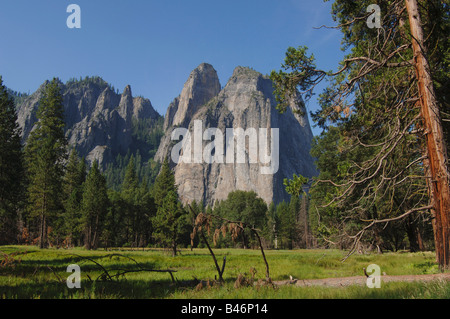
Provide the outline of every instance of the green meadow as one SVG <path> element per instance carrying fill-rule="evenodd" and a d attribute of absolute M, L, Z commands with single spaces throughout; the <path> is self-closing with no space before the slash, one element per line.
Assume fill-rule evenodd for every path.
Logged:
<path fill-rule="evenodd" d="M 235 287 L 235 281 L 240 275 L 248 279 L 253 277 L 254 283 L 265 278 L 265 264 L 259 250 L 215 249 L 214 252 L 220 265 L 226 256 L 226 265 L 223 277 L 225 282 L 221 285 L 213 284 L 217 272 L 212 258 L 207 249 L 183 249 L 178 256 L 174 257 L 164 250 L 134 250 L 88 251 L 80 248 L 68 250 L 46 249 L 42 250 L 29 246 L 0 246 L 0 298 L 7 299 L 305 299 L 389 298 L 400 299 L 427 299 L 450 298 L 450 284 L 442 282 L 414 283 L 397 282 L 383 283 L 381 289 L 371 289 L 365 286 L 333 287 L 308 287 L 286 286 L 275 287 L 264 285 Z M 270 250 L 265 252 L 269 264 L 270 276 L 273 281 L 286 280 L 292 277 L 298 279 L 317 279 L 341 277 L 362 276 L 364 268 L 371 264 L 376 264 L 380 266 L 382 273 L 389 275 L 417 275 L 438 273 L 438 268 L 435 262 L 435 254 L 431 252 L 409 253 L 396 253 L 353 255 L 342 263 L 345 252 L 336 250 Z M 72 264 L 79 264 L 81 272 L 81 288 L 68 289 L 66 281 L 71 274 L 67 271 L 67 267 Z M 210 285 L 196 286 L 195 280 L 210 281 Z M 148 270 L 172 270 L 175 282 L 167 272 L 154 272 Z"/>

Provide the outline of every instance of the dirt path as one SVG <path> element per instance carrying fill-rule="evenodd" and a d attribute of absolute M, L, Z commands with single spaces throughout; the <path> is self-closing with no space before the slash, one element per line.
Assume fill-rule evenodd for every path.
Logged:
<path fill-rule="evenodd" d="M 287 285 L 292 285 L 304 287 L 313 286 L 336 287 L 344 287 L 354 285 L 364 286 L 367 282 L 367 277 L 363 276 L 357 276 L 355 277 L 327 278 L 325 279 L 317 279 L 299 280 L 297 279 L 281 281 L 275 281 L 274 284 L 278 286 Z M 443 274 L 421 275 L 411 275 L 393 276 L 389 276 L 385 275 L 381 276 L 381 283 L 404 281 L 402 282 L 416 282 L 445 281 L 450 282 L 450 273 L 445 273 Z"/>

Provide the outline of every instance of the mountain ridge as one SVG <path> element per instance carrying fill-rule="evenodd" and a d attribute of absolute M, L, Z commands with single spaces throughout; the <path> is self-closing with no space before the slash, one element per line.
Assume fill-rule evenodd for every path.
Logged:
<path fill-rule="evenodd" d="M 195 122 L 202 121 L 202 133 L 209 129 L 218 129 L 223 132 L 230 128 L 241 128 L 245 131 L 250 128 L 261 129 L 278 129 L 280 133 L 280 161 L 279 170 L 272 175 L 261 175 L 261 168 L 267 166 L 260 163 L 176 163 L 172 162 L 180 198 L 185 203 L 195 200 L 212 206 L 216 200 L 224 200 L 231 191 L 236 190 L 254 191 L 268 203 L 289 200 L 290 196 L 285 192 L 283 182 L 285 178 L 292 178 L 294 173 L 311 177 L 317 174 L 313 159 L 309 153 L 313 136 L 307 116 L 300 116 L 297 111 L 305 107 L 300 99 L 291 101 L 288 111 L 281 115 L 276 109 L 276 101 L 273 95 L 273 85 L 269 78 L 250 68 L 237 66 L 223 89 L 213 91 L 218 81 L 217 74 L 211 65 L 202 63 L 198 68 L 192 71 L 180 95 L 175 99 L 179 104 L 183 96 L 194 96 L 196 87 L 191 84 L 196 82 L 196 77 L 209 78 L 209 90 L 202 87 L 201 91 L 212 93 L 203 97 L 207 102 L 200 105 L 190 104 L 182 110 L 191 110 L 182 113 L 185 117 L 176 117 L 176 103 L 168 108 L 165 118 L 164 135 L 154 159 L 161 162 L 172 155 L 173 142 L 171 132 L 181 126 L 191 132 L 195 132 Z M 202 148 L 207 147 L 208 141 L 203 141 Z M 166 123 L 175 123 L 170 128 Z M 247 145 L 246 155 L 250 150 Z"/>
<path fill-rule="evenodd" d="M 63 98 L 65 121 L 66 125 L 65 130 L 69 145 L 74 148 L 91 163 L 96 159 L 103 168 L 107 162 L 111 162 L 117 154 L 126 154 L 132 143 L 133 120 L 142 119 L 151 119 L 158 120 L 161 116 L 153 107 L 149 99 L 132 96 L 131 87 L 127 85 L 122 94 L 115 93 L 112 86 L 99 77 L 86 78 L 82 80 L 70 80 L 64 84 L 59 81 Z M 25 142 L 37 120 L 36 115 L 42 91 L 48 80 L 39 87 L 37 91 L 27 97 L 20 103 L 16 105 L 19 125 L 22 130 L 22 138 Z M 109 157 L 104 164 L 105 156 Z"/>
<path fill-rule="evenodd" d="M 307 116 L 299 116 L 296 112 L 304 107 L 302 100 L 291 101 L 286 113 L 280 114 L 276 109 L 276 101 L 273 95 L 273 85 L 268 77 L 250 68 L 237 66 L 223 89 L 216 71 L 213 66 L 207 63 L 201 63 L 188 77 L 179 96 L 175 97 L 168 107 L 164 118 L 154 109 L 149 99 L 142 97 L 133 97 L 131 86 L 127 85 L 120 95 L 112 86 L 99 77 L 94 77 L 60 83 L 64 104 L 66 127 L 66 136 L 70 146 L 89 162 L 98 161 L 103 170 L 116 168 L 119 162 L 123 167 L 131 155 L 142 156 L 144 165 L 153 166 L 153 160 L 160 163 L 169 156 L 174 145 L 170 135 L 174 128 L 193 129 L 195 121 L 202 121 L 202 130 L 214 128 L 225 132 L 227 128 L 241 128 L 245 131 L 250 128 L 265 129 L 272 134 L 273 129 L 279 129 L 279 166 L 273 175 L 262 175 L 260 170 L 268 165 L 260 163 L 200 163 L 194 164 L 170 163 L 174 171 L 180 197 L 184 204 L 193 200 L 213 205 L 215 201 L 225 199 L 229 192 L 236 190 L 254 191 L 268 203 L 289 200 L 289 196 L 284 189 L 283 182 L 284 178 L 292 178 L 293 174 L 301 174 L 311 178 L 317 173 L 312 158 L 309 153 L 313 136 Z M 25 141 L 36 121 L 36 114 L 41 93 L 47 81 L 33 94 L 21 96 L 17 105 L 19 126 L 23 129 L 23 141 Z M 120 182 L 120 177 L 114 176 L 115 185 Z M 206 147 L 207 141 L 202 141 L 202 147 Z M 249 148 L 245 153 L 249 156 Z"/>

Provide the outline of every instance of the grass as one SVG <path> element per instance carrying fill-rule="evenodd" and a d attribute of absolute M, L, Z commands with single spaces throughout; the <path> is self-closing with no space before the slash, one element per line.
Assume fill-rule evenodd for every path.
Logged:
<path fill-rule="evenodd" d="M 180 255 L 173 257 L 161 250 L 131 251 L 87 251 L 83 249 L 63 250 L 50 249 L 42 250 L 28 246 L 3 246 L 0 250 L 7 254 L 16 253 L 14 262 L 0 268 L 0 298 L 15 299 L 182 299 L 329 299 L 363 298 L 424 299 L 450 298 L 450 284 L 441 282 L 419 283 L 408 283 L 396 282 L 383 284 L 381 289 L 370 289 L 366 287 L 354 286 L 338 288 L 285 286 L 274 289 L 270 287 L 246 287 L 235 289 L 234 283 L 239 274 L 245 274 L 248 278 L 251 268 L 256 269 L 255 279 L 265 279 L 265 265 L 259 250 L 215 249 L 214 251 L 219 261 L 226 255 L 227 262 L 224 274 L 225 284 L 199 290 L 192 287 L 173 285 L 169 273 L 141 272 L 129 273 L 113 281 L 94 280 L 104 272 L 92 260 L 102 265 L 111 275 L 123 270 L 137 270 L 138 266 L 134 260 L 146 269 L 168 269 L 175 270 L 174 276 L 179 282 L 191 280 L 195 278 L 206 280 L 215 278 L 216 272 L 213 260 L 206 249 L 183 250 Z M 286 280 L 291 276 L 298 279 L 317 279 L 335 277 L 362 276 L 364 268 L 371 264 L 379 264 L 381 271 L 389 275 L 414 275 L 439 273 L 434 254 L 430 252 L 416 253 L 395 253 L 360 255 L 354 255 L 345 261 L 341 262 L 344 252 L 335 250 L 304 250 L 288 251 L 265 251 L 270 267 L 270 275 L 273 280 Z M 71 274 L 66 272 L 69 264 L 78 264 L 81 269 L 81 289 L 69 289 L 66 284 L 66 278 Z"/>
<path fill-rule="evenodd" d="M 210 298 L 219 299 L 450 299 L 450 285 L 441 282 L 423 283 L 396 283 L 387 283 L 383 285 L 382 289 L 370 289 L 366 287 L 354 286 L 340 288 L 306 287 L 285 286 L 275 289 L 265 287 L 257 289 L 253 288 L 248 288 L 235 289 L 229 285 L 219 289 L 213 288 L 199 292 L 193 291 L 188 291 L 178 292 L 172 295 L 173 298 L 182 299 L 206 299 Z"/>

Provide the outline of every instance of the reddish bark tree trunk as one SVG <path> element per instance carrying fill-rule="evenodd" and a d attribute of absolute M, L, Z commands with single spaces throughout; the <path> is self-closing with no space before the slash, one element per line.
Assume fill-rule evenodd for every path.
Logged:
<path fill-rule="evenodd" d="M 439 108 L 436 100 L 434 87 L 430 72 L 430 68 L 424 50 L 424 39 L 422 26 L 418 8 L 417 0 L 405 0 L 409 18 L 411 34 L 413 38 L 412 43 L 421 107 L 421 113 L 424 127 L 426 131 L 426 145 L 428 169 L 431 179 L 429 183 L 431 202 L 435 219 L 434 230 L 437 262 L 442 270 L 449 268 L 449 233 L 450 229 L 449 225 L 450 199 L 449 173 L 447 168 L 448 156 L 441 121 Z"/>

